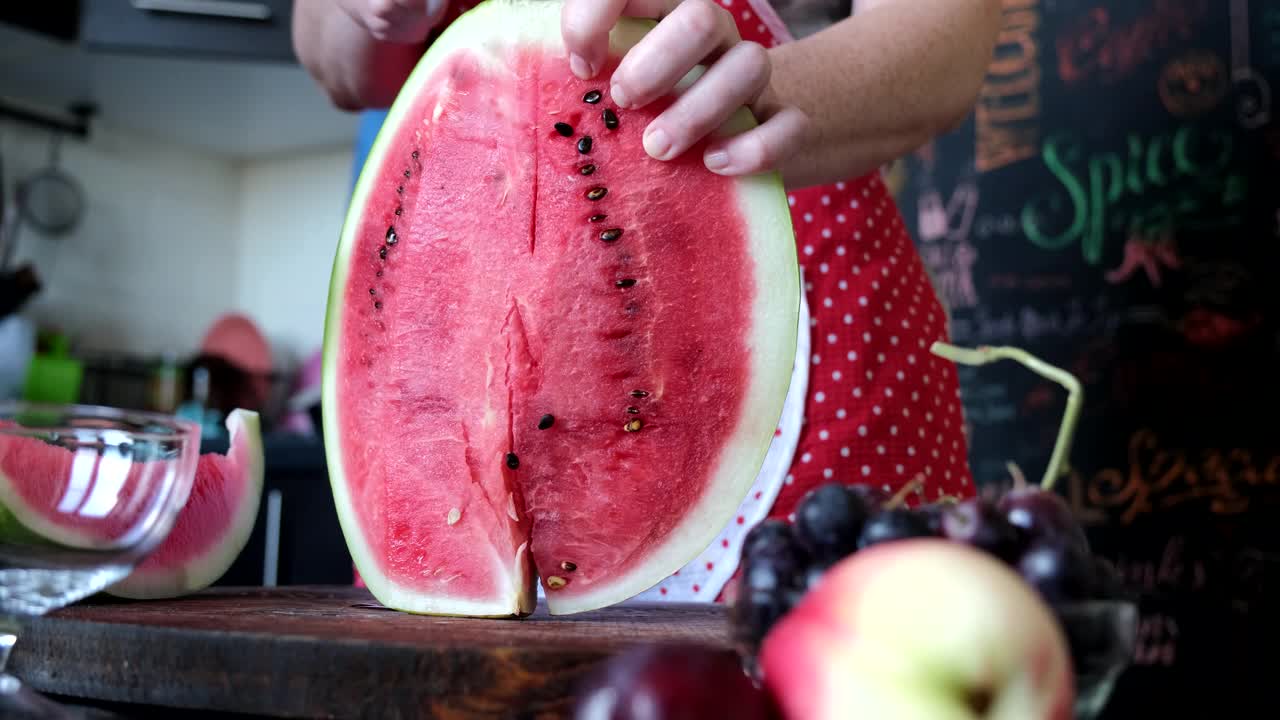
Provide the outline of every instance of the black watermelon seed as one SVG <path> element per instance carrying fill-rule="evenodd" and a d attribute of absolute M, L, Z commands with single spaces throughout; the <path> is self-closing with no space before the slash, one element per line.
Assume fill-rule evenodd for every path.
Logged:
<path fill-rule="evenodd" d="M 387 247 L 380 247 L 379 254 L 380 259 L 386 260 L 387 254 Z"/>
<path fill-rule="evenodd" d="M 611 228 L 600 232 L 600 239 L 605 242 L 613 242 L 619 239 L 624 231 L 620 228 Z"/>
<path fill-rule="evenodd" d="M 410 178 L 411 176 L 410 170 L 406 169 L 403 174 L 405 178 Z"/>
<path fill-rule="evenodd" d="M 639 408 L 632 406 L 626 408 L 627 413 L 632 414 L 639 414 L 640 412 Z"/>
<path fill-rule="evenodd" d="M 537 426 L 539 430 L 545 430 L 550 428 L 554 425 L 555 419 L 553 415 L 549 414 L 544 414 L 540 419 Z"/>
<path fill-rule="evenodd" d="M 601 92 L 597 90 L 592 90 L 584 94 L 583 101 L 589 104 L 596 104 L 601 100 L 602 96 Z"/>
<path fill-rule="evenodd" d="M 636 280 L 632 278 L 626 278 L 615 281 L 615 286 L 619 288 L 628 288 L 632 287 L 636 284 Z"/>
<path fill-rule="evenodd" d="M 398 238 L 395 230 L 393 226 L 388 227 L 386 235 L 386 241 L 387 245 L 394 245 L 398 242 Z"/>
<path fill-rule="evenodd" d="M 589 217 L 588 221 L 592 223 L 597 223 L 603 221 L 608 217 L 604 214 L 596 214 Z"/>
<path fill-rule="evenodd" d="M 567 123 L 561 122 L 557 122 L 554 126 L 556 131 L 563 137 L 571 137 L 574 131 L 572 126 Z"/>
<path fill-rule="evenodd" d="M 411 153 L 411 158 L 415 160 L 419 159 L 419 151 L 415 150 Z"/>
<path fill-rule="evenodd" d="M 597 186 L 588 190 L 585 195 L 588 200 L 597 201 L 603 198 L 608 193 L 607 189 L 601 186 Z"/>
<path fill-rule="evenodd" d="M 617 129 L 619 125 L 619 119 L 615 112 L 611 109 L 607 108 L 602 111 L 603 120 L 606 128 L 612 130 Z"/>
<path fill-rule="evenodd" d="M 370 295 L 376 295 L 376 291 L 375 288 L 371 288 L 373 287 L 369 288 Z"/>
<path fill-rule="evenodd" d="M 509 452 L 506 456 L 505 460 L 507 467 L 513 470 L 518 469 L 519 465 L 519 460 L 516 454 Z"/>
<path fill-rule="evenodd" d="M 597 167 L 593 164 L 582 165 L 579 170 L 582 175 L 588 176 L 594 173 Z"/>
<path fill-rule="evenodd" d="M 563 561 L 561 564 L 561 569 L 567 572 L 572 572 L 577 569 L 577 565 L 571 561 Z"/>
<path fill-rule="evenodd" d="M 637 389 L 630 392 L 631 397 L 640 398 L 646 397 L 650 394 L 646 391 Z"/>
<path fill-rule="evenodd" d="M 380 301 L 375 301 L 374 305 L 375 309 L 381 309 L 382 307 L 382 302 Z"/>
<path fill-rule="evenodd" d="M 382 270 L 378 270 L 375 274 L 375 276 L 380 278 L 381 277 L 383 276 L 383 272 Z"/>
<path fill-rule="evenodd" d="M 580 154 L 586 154 L 591 152 L 593 142 L 591 136 L 584 136 L 577 141 L 577 149 Z"/>
<path fill-rule="evenodd" d="M 404 190 L 404 189 L 403 185 L 397 187 L 397 193 L 399 194 L 403 194 Z"/>
<path fill-rule="evenodd" d="M 397 207 L 395 211 L 395 215 L 397 216 L 401 216 L 403 211 L 403 207 Z"/>

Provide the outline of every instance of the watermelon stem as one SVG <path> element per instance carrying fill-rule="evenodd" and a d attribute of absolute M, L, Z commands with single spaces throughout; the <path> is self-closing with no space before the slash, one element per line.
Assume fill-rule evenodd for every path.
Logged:
<path fill-rule="evenodd" d="M 1067 371 L 1047 363 L 1024 350 L 1015 347 L 981 346 L 975 349 L 964 348 L 941 342 L 934 342 L 930 351 L 938 356 L 956 363 L 972 366 L 982 366 L 998 360 L 1009 359 L 1018 362 L 1042 377 L 1058 383 L 1068 391 L 1068 399 L 1057 437 L 1041 486 L 1044 490 L 1051 490 L 1058 478 L 1070 472 L 1068 456 L 1083 401 L 1083 388 L 1078 379 Z"/>

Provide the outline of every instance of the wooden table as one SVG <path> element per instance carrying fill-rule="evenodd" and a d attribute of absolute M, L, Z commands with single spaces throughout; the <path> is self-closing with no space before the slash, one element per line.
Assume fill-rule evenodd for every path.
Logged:
<path fill-rule="evenodd" d="M 554 718 L 568 716 L 575 682 L 609 654 L 642 641 L 683 641 L 720 646 L 726 645 L 726 622 L 721 607 L 629 604 L 582 615 L 551 617 L 542 609 L 521 621 L 416 616 L 384 609 L 366 591 L 353 588 L 293 587 L 285 588 L 217 588 L 178 600 L 139 602 L 106 599 L 86 601 L 30 623 L 23 631 L 11 657 L 10 670 L 39 690 L 58 696 L 106 702 L 129 717 L 196 717 L 170 708 L 241 713 L 263 717 L 322 718 Z"/>

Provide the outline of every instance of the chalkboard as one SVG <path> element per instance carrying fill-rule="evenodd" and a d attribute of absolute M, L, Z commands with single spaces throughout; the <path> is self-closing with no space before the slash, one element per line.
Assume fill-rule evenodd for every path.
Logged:
<path fill-rule="evenodd" d="M 1280 0 L 1004 0 L 1004 28 L 976 109 L 964 125 L 884 171 L 950 315 L 955 343 L 1017 345 L 1076 374 L 1085 384 L 1084 411 L 1063 490 L 1087 524 L 1096 550 L 1116 560 L 1141 596 L 1142 618 L 1134 666 L 1123 676 L 1108 717 L 1228 717 L 1228 709 L 1269 698 L 1280 638 L 1280 232 L 1280 130 L 1272 95 L 1280 78 Z M 1061 389 L 1009 363 L 960 371 L 973 469 L 980 483 L 1006 482 L 1010 459 L 1036 478 L 1049 456 L 1065 400 Z"/>

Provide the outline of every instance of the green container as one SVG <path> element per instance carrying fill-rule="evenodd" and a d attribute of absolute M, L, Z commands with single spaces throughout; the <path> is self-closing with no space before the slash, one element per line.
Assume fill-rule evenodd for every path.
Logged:
<path fill-rule="evenodd" d="M 41 338 L 40 345 L 46 348 L 33 356 L 28 366 L 22 398 L 29 402 L 60 404 L 74 403 L 78 401 L 84 371 L 83 364 L 68 354 L 69 341 L 65 335 L 53 334 Z"/>

